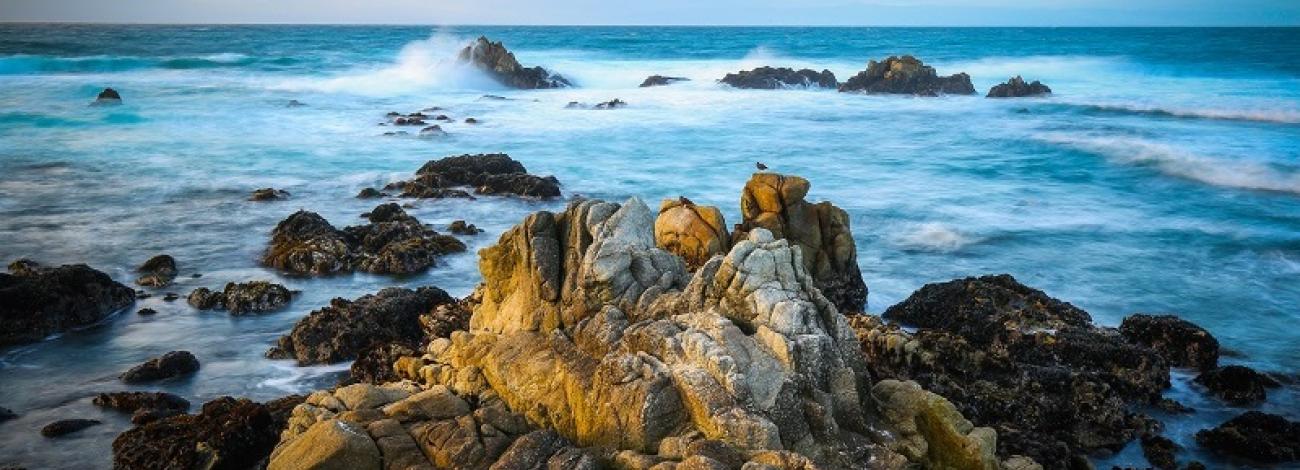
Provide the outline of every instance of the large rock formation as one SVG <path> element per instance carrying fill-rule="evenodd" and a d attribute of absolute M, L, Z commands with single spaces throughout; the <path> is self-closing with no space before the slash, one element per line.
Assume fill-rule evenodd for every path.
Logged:
<path fill-rule="evenodd" d="M 986 97 L 991 98 L 1008 98 L 1038 96 L 1050 94 L 1052 89 L 1036 80 L 1031 83 L 1026 83 L 1023 78 L 1019 76 L 1014 76 L 1005 83 L 997 85 L 991 88 Z"/>
<path fill-rule="evenodd" d="M 939 76 L 933 68 L 924 64 L 913 56 L 906 55 L 901 57 L 892 56 L 880 62 L 870 61 L 865 70 L 855 75 L 839 86 L 840 92 L 862 92 L 872 94 L 908 94 L 922 96 L 936 96 L 942 94 L 962 94 L 967 95 L 976 93 L 968 75 L 964 73 L 960 73 L 945 77 Z"/>
<path fill-rule="evenodd" d="M 571 86 L 570 82 L 561 75 L 551 73 L 541 67 L 523 67 L 511 52 L 506 49 L 501 42 L 493 42 L 482 36 L 461 50 L 458 56 L 459 63 L 470 64 L 486 73 L 502 84 L 517 89 L 535 89 L 558 88 Z"/>
<path fill-rule="evenodd" d="M 128 287 L 112 280 L 108 275 L 82 264 L 47 268 L 29 260 L 20 260 L 10 264 L 8 274 L 0 273 L 0 347 L 41 340 L 49 335 L 94 324 L 135 302 L 135 292 Z"/>
<path fill-rule="evenodd" d="M 120 469 L 186 469 L 239 470 L 259 467 L 259 463 L 265 460 L 275 445 L 288 417 L 289 410 L 302 401 L 302 396 L 292 396 L 269 402 L 264 405 L 244 399 L 222 397 L 204 404 L 198 415 L 183 414 L 153 421 L 120 434 L 112 443 L 114 467 Z"/>
<path fill-rule="evenodd" d="M 729 247 L 730 239 L 722 213 L 714 206 L 698 206 L 685 198 L 670 198 L 662 201 L 654 226 L 654 234 L 657 245 L 667 251 L 682 257 L 689 269 L 697 269 L 714 256 L 724 254 Z"/>
<path fill-rule="evenodd" d="M 850 227 L 849 216 L 845 211 L 826 201 L 815 204 L 804 201 L 811 185 L 805 178 L 761 172 L 754 174 L 744 187 L 741 202 L 742 223 L 736 226 L 732 236 L 734 240 L 744 239 L 752 228 L 765 228 L 777 238 L 785 239 L 801 249 L 803 268 L 814 278 L 817 288 L 843 312 L 854 313 L 864 310 L 868 291 L 857 262 L 855 244 Z"/>
<path fill-rule="evenodd" d="M 835 88 L 838 84 L 835 75 L 827 69 L 819 72 L 809 69 L 794 70 L 790 68 L 775 68 L 767 66 L 754 69 L 730 73 L 718 81 L 736 88 L 749 89 L 813 88 Z"/>
<path fill-rule="evenodd" d="M 553 176 L 540 176 L 529 174 L 523 165 L 504 154 L 465 154 L 428 162 L 417 171 L 415 179 L 389 184 L 385 189 L 400 190 L 403 197 L 429 198 L 471 197 L 459 187 L 471 187 L 476 194 L 491 195 L 514 195 L 533 198 L 548 199 L 560 196 L 559 181 Z"/>
<path fill-rule="evenodd" d="M 1198 444 L 1221 454 L 1263 463 L 1279 463 L 1300 461 L 1300 422 L 1289 421 L 1281 416 L 1255 411 L 1249 411 L 1213 428 L 1199 431 L 1195 437 Z"/>
<path fill-rule="evenodd" d="M 453 237 L 440 234 L 422 224 L 394 202 L 376 207 L 368 216 L 370 224 L 337 229 L 316 213 L 300 210 L 279 223 L 272 233 L 270 244 L 262 259 L 262 264 L 296 274 L 328 274 L 358 270 L 380 274 L 409 274 L 421 272 L 434 265 L 438 256 L 466 250 L 464 244 Z"/>
<path fill-rule="evenodd" d="M 267 352 L 267 356 L 276 359 L 295 359 L 299 365 L 326 364 L 354 359 L 364 350 L 374 345 L 395 342 L 418 344 L 424 336 L 420 316 L 434 311 L 436 307 L 456 302 L 445 291 L 432 287 L 424 287 L 414 290 L 399 288 L 386 288 L 375 294 L 363 296 L 353 301 L 340 298 L 333 299 L 330 305 L 312 312 L 298 322 L 290 333 L 280 338 L 277 345 Z"/>

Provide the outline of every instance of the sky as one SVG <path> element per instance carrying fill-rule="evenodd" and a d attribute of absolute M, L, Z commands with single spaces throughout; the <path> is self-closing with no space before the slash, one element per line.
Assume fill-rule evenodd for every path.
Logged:
<path fill-rule="evenodd" d="M 1300 0 L 775 0 L 548 0 L 43 0 L 0 0 L 0 22 L 198 23 L 333 23 L 450 25 L 455 24 L 582 25 L 852 25 L 885 26 L 1225 26 L 1300 25 Z"/>

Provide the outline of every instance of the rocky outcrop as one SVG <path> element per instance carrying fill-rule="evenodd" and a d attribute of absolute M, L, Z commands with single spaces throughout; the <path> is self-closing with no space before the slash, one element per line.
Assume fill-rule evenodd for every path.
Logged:
<path fill-rule="evenodd" d="M 865 70 L 855 75 L 839 86 L 840 92 L 859 92 L 873 94 L 905 94 L 921 96 L 936 96 L 942 94 L 956 94 L 967 95 L 976 93 L 968 75 L 964 73 L 960 73 L 945 77 L 938 75 L 933 67 L 927 66 L 913 56 L 905 55 L 901 57 L 893 56 L 880 62 L 870 61 Z"/>
<path fill-rule="evenodd" d="M 881 380 L 871 390 L 879 415 L 883 421 L 899 432 L 894 446 L 897 451 L 926 468 L 977 469 L 998 470 L 1000 465 L 995 455 L 997 434 L 993 429 L 985 427 L 975 427 L 946 399 L 923 389 L 915 382 L 902 382 L 894 380 Z"/>
<path fill-rule="evenodd" d="M 525 167 L 505 154 L 469 154 L 449 157 L 427 163 L 417 170 L 415 179 L 389 184 L 386 189 L 400 190 L 402 197 L 430 198 L 469 197 L 469 193 L 455 188 L 470 187 L 478 194 L 489 195 L 513 195 L 532 198 L 547 199 L 560 196 L 559 181 L 553 176 L 540 176 L 528 174 Z"/>
<path fill-rule="evenodd" d="M 1135 314 L 1124 319 L 1118 330 L 1128 341 L 1150 347 L 1163 356 L 1172 366 L 1195 368 L 1201 370 L 1206 370 L 1216 367 L 1219 356 L 1219 343 L 1209 332 L 1195 324 L 1172 315 L 1155 315 Z"/>
<path fill-rule="evenodd" d="M 684 77 L 676 77 L 657 75 L 650 75 L 638 86 L 642 88 L 656 86 L 664 86 L 683 81 L 689 81 L 689 79 Z"/>
<path fill-rule="evenodd" d="M 1280 383 L 1266 375 L 1244 366 L 1234 365 L 1229 365 L 1208 370 L 1197 376 L 1193 381 L 1207 388 L 1211 394 L 1235 406 L 1246 406 L 1264 401 L 1267 397 L 1267 389 L 1280 387 Z"/>
<path fill-rule="evenodd" d="M 1162 470 L 1173 470 L 1177 468 L 1175 455 L 1179 448 L 1173 441 L 1165 437 L 1153 434 L 1146 434 L 1141 437 L 1140 444 L 1144 456 L 1147 460 L 1154 468 Z"/>
<path fill-rule="evenodd" d="M 857 262 L 857 253 L 847 213 L 829 202 L 809 203 L 804 199 L 811 186 L 805 178 L 763 172 L 753 174 L 744 187 L 741 199 L 742 223 L 736 226 L 732 236 L 733 240 L 744 239 L 753 228 L 762 228 L 800 248 L 804 270 L 814 278 L 817 288 L 844 313 L 861 312 L 865 307 L 868 291 Z"/>
<path fill-rule="evenodd" d="M 476 235 L 484 231 L 473 224 L 468 223 L 464 220 L 454 220 L 448 227 L 448 231 L 454 234 L 461 235 Z"/>
<path fill-rule="evenodd" d="M 268 357 L 278 359 L 295 359 L 299 365 L 328 364 L 354 359 L 365 349 L 375 344 L 398 342 L 418 344 L 424 335 L 419 316 L 432 312 L 437 306 L 456 302 L 445 291 L 432 287 L 423 287 L 418 289 L 386 288 L 375 294 L 363 296 L 353 301 L 340 298 L 333 299 L 329 306 L 313 311 L 297 323 L 290 333 L 280 338 L 277 346 L 266 353 Z"/>
<path fill-rule="evenodd" d="M 189 375 L 197 371 L 200 366 L 199 362 L 189 351 L 172 351 L 134 367 L 120 376 L 121 380 L 126 383 L 131 384 L 143 383 Z"/>
<path fill-rule="evenodd" d="M 697 269 L 714 256 L 725 254 L 730 245 L 730 238 L 724 218 L 720 210 L 711 206 L 698 206 L 686 198 L 676 198 L 664 199 L 660 206 L 658 215 L 654 223 L 654 236 L 657 246 L 683 258 L 689 270 Z"/>
<path fill-rule="evenodd" d="M 376 207 L 368 216 L 370 224 L 337 229 L 314 212 L 300 211 L 280 222 L 272 233 L 270 245 L 262 258 L 262 264 L 296 274 L 328 274 L 358 270 L 379 274 L 409 274 L 421 272 L 433 266 L 438 256 L 466 250 L 464 244 L 450 236 L 440 234 L 425 226 L 393 202 Z"/>
<path fill-rule="evenodd" d="M 0 347 L 38 341 L 52 334 L 94 324 L 132 304 L 136 294 L 132 289 L 112 280 L 108 275 L 82 264 L 66 265 L 55 268 L 47 268 L 29 260 L 19 260 L 9 265 L 9 273 L 0 273 Z"/>
<path fill-rule="evenodd" d="M 102 424 L 100 420 L 86 419 L 63 419 L 48 424 L 41 429 L 41 435 L 47 438 L 52 438 L 59 437 L 79 431 L 92 426 Z"/>
<path fill-rule="evenodd" d="M 164 254 L 152 257 L 136 269 L 141 275 L 137 278 L 136 283 L 142 286 L 162 288 L 170 285 L 176 276 L 178 271 L 175 260 L 172 256 Z"/>
<path fill-rule="evenodd" d="M 236 316 L 269 312 L 281 309 L 292 300 L 293 293 L 282 285 L 263 281 L 252 281 L 241 283 L 228 283 L 222 292 L 214 292 L 207 288 L 198 288 L 190 293 L 187 300 L 190 305 L 199 310 L 224 309 Z"/>
<path fill-rule="evenodd" d="M 953 402 L 974 424 L 998 430 L 998 456 L 1028 455 L 1047 468 L 1071 468 L 1093 451 L 1115 451 L 1157 425 L 1151 418 L 1130 411 L 1131 406 L 1154 403 L 1169 384 L 1169 367 L 1162 357 L 1148 348 L 1126 342 L 1116 331 L 1094 327 L 1087 312 L 1023 285 L 1008 275 L 963 279 L 926 285 L 901 303 L 886 310 L 883 317 L 919 328 L 913 334 L 868 315 L 852 318 L 870 369 L 876 377 L 912 380 Z"/>
<path fill-rule="evenodd" d="M 277 189 L 267 187 L 269 188 L 261 188 L 253 191 L 248 199 L 251 201 L 269 201 L 286 199 L 291 195 L 286 191 Z"/>
<path fill-rule="evenodd" d="M 132 414 L 132 423 L 138 425 L 183 413 L 189 409 L 190 403 L 186 400 L 176 395 L 163 392 L 114 392 L 100 394 L 93 399 L 92 403 L 97 406 Z"/>
<path fill-rule="evenodd" d="M 222 469 L 231 470 L 255 468 L 268 457 L 285 425 L 289 409 L 302 402 L 302 397 L 298 396 L 272 401 L 264 405 L 244 399 L 222 397 L 204 404 L 197 415 L 182 414 L 150 422 L 120 434 L 112 443 L 114 468 L 123 469 Z"/>
<path fill-rule="evenodd" d="M 481 36 L 471 44 L 462 49 L 458 55 L 458 63 L 471 65 L 485 72 L 492 78 L 505 86 L 521 89 L 536 89 L 559 88 L 571 86 L 570 82 L 559 74 L 553 74 L 541 67 L 523 67 L 516 59 L 513 53 L 507 50 L 501 42 L 493 42 Z"/>
<path fill-rule="evenodd" d="M 98 105 L 110 105 L 121 104 L 122 100 L 119 92 L 112 88 L 104 88 L 97 96 L 93 104 Z"/>
<path fill-rule="evenodd" d="M 1280 416 L 1256 411 L 1249 411 L 1213 428 L 1200 431 L 1196 434 L 1196 442 L 1200 445 L 1221 454 L 1262 463 L 1277 463 L 1294 462 L 1300 460 L 1300 423 L 1290 421 Z"/>
<path fill-rule="evenodd" d="M 1026 83 L 1023 78 L 1019 76 L 1014 76 L 1005 83 L 999 84 L 991 88 L 986 96 L 988 98 L 1009 98 L 1039 96 L 1050 94 L 1052 89 L 1036 80 L 1031 83 Z"/>
<path fill-rule="evenodd" d="M 735 88 L 750 89 L 814 88 L 835 88 L 838 83 L 833 73 L 828 70 L 819 72 L 809 69 L 794 70 L 790 68 L 775 68 L 767 66 L 754 69 L 730 73 L 718 81 Z"/>

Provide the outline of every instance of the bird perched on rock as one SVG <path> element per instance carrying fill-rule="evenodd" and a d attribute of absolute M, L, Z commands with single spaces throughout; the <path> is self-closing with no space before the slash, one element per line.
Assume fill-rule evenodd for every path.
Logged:
<path fill-rule="evenodd" d="M 692 201 L 687 198 L 683 196 L 679 196 L 679 203 L 683 205 L 688 205 L 692 206 L 694 205 L 693 201 Z"/>
<path fill-rule="evenodd" d="M 756 162 L 756 168 L 760 171 L 764 171 L 768 169 L 768 166 L 767 166 L 761 162 Z"/>

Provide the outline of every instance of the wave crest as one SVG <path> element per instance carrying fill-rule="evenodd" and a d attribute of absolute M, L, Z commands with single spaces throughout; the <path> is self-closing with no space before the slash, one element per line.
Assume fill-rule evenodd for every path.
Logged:
<path fill-rule="evenodd" d="M 422 91 L 456 89 L 497 90 L 503 87 L 474 67 L 457 63 L 456 57 L 460 49 L 471 41 L 440 33 L 435 33 L 428 38 L 410 42 L 404 45 L 392 62 L 382 66 L 356 69 L 329 78 L 295 79 L 280 83 L 278 88 L 297 90 L 303 89 L 326 92 L 344 92 L 357 94 L 381 96 Z"/>
<path fill-rule="evenodd" d="M 955 228 L 941 222 L 926 222 L 910 226 L 904 231 L 895 237 L 894 242 L 904 248 L 920 251 L 953 252 L 980 241 L 979 238 L 966 235 Z"/>

